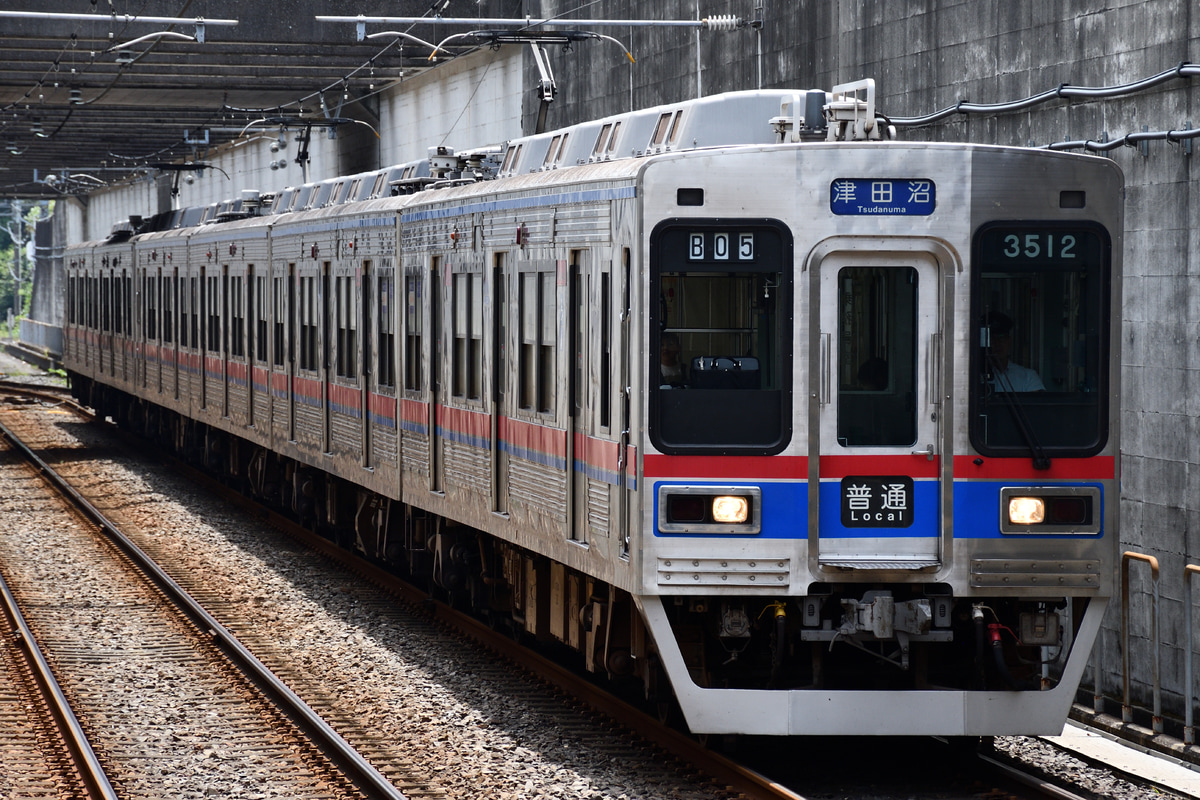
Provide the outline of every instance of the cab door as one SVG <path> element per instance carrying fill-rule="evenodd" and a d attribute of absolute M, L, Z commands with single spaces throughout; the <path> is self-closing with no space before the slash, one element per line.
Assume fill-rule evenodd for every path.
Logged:
<path fill-rule="evenodd" d="M 941 366 L 941 267 L 934 253 L 904 249 L 871 251 L 859 244 L 860 249 L 832 250 L 818 260 L 813 272 L 817 333 L 812 365 L 818 400 L 811 410 L 817 436 L 811 438 L 810 467 L 816 474 L 809 485 L 817 511 L 817 529 L 810 537 L 810 553 L 815 553 L 817 570 L 845 574 L 846 570 L 936 570 L 948 555 L 948 532 L 942 528 L 942 470 L 943 464 Z"/>

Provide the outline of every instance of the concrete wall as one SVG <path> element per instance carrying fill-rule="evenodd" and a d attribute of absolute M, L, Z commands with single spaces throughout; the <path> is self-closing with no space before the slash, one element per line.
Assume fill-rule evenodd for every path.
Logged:
<path fill-rule="evenodd" d="M 340 126 L 334 139 L 323 129 L 311 130 L 307 179 L 313 182 L 425 157 L 430 146 L 444 144 L 458 148 L 506 141 L 521 134 L 522 49 L 511 47 L 496 51 L 486 49 L 441 65 L 413 79 L 399 81 L 366 104 L 343 109 L 343 116 L 354 115 L 367 124 L 352 123 Z M 304 183 L 304 172 L 297 163 L 300 129 L 256 128 L 236 144 L 199 152 L 195 160 L 213 165 L 210 169 L 180 173 L 177 207 L 202 206 L 240 196 L 242 189 L 272 192 Z M 75 204 L 69 212 L 80 233 L 69 241 L 105 238 L 113 226 L 136 214 L 146 217 L 170 208 L 174 173 L 161 173 L 127 185 L 90 195 L 85 206 Z"/>
<path fill-rule="evenodd" d="M 61 247 L 55 247 L 57 228 L 65 224 L 61 216 L 57 214 L 37 222 L 35 236 L 35 261 L 31 293 L 30 319 L 54 325 L 63 325 L 65 289 Z"/>
<path fill-rule="evenodd" d="M 440 66 L 415 78 L 406 80 L 393 91 L 381 97 L 380 109 L 381 159 L 383 164 L 394 164 L 427 157 L 429 146 L 445 145 L 458 149 L 501 143 L 521 135 L 521 98 L 523 91 L 523 49 L 510 45 L 499 50 L 486 49 Z"/>

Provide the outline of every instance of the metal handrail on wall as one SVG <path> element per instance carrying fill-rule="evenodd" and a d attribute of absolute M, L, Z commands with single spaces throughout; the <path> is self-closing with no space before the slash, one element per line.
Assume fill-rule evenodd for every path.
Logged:
<path fill-rule="evenodd" d="M 1184 743 L 1190 745 L 1195 743 L 1193 719 L 1193 691 L 1192 687 L 1193 661 L 1192 594 L 1191 579 L 1193 575 L 1200 574 L 1200 566 L 1189 564 L 1184 567 L 1183 586 L 1183 602 L 1184 606 L 1186 638 L 1185 659 L 1185 716 Z"/>
<path fill-rule="evenodd" d="M 1122 720 L 1126 723 L 1133 722 L 1130 692 L 1129 613 L 1129 566 L 1134 560 L 1150 564 L 1152 584 L 1152 639 L 1154 648 L 1153 669 L 1153 707 L 1152 728 L 1155 733 L 1163 733 L 1163 720 L 1161 708 L 1159 616 L 1159 565 L 1156 557 L 1128 551 L 1122 554 L 1121 586 L 1122 592 L 1122 620 L 1121 635 L 1123 691 Z M 1190 695 L 1190 627 L 1189 623 L 1189 679 L 1188 683 Z M 1190 697 L 1187 705 L 1189 721 L 1191 716 Z M 1190 618 L 1190 603 L 1185 603 Z"/>

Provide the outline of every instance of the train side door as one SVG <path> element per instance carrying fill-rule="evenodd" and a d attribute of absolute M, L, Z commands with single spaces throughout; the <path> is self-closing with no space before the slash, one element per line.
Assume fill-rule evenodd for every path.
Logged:
<path fill-rule="evenodd" d="M 247 264 L 244 280 L 244 299 L 245 303 L 243 320 L 245 341 L 242 351 L 245 362 L 245 375 L 246 387 L 244 416 L 244 426 L 251 428 L 255 427 L 255 408 L 256 402 L 255 369 L 258 364 L 257 356 L 259 333 L 258 321 L 260 314 L 259 308 L 261 304 L 258 283 L 260 279 L 253 264 Z"/>
<path fill-rule="evenodd" d="M 181 307 L 180 286 L 181 281 L 179 268 L 173 268 L 170 278 L 171 284 L 169 290 L 172 303 L 169 316 L 169 323 L 172 327 L 172 367 L 171 372 L 173 377 L 172 394 L 172 399 L 178 401 L 180 397 L 180 366 L 181 352 L 180 339 L 183 333 L 179 329 L 177 323 L 180 318 L 178 314 Z"/>
<path fill-rule="evenodd" d="M 509 459 L 507 450 L 503 446 L 502 439 L 505 433 L 505 422 L 509 413 L 508 404 L 510 379 L 509 334 L 510 328 L 508 278 L 505 271 L 507 253 L 497 252 L 493 257 L 491 289 L 492 294 L 491 313 L 491 384 L 490 455 L 492 470 L 492 512 L 499 514 L 508 514 L 508 481 Z"/>
<path fill-rule="evenodd" d="M 332 453 L 331 391 L 330 386 L 334 372 L 333 363 L 336 316 L 335 298 L 332 288 L 331 262 L 325 260 L 322 264 L 317 305 L 319 312 L 320 361 L 319 368 L 319 377 L 321 388 L 322 426 L 322 452 L 327 454 Z"/>
<path fill-rule="evenodd" d="M 445 296 L 448 292 L 452 278 L 452 271 L 449 265 L 444 264 L 442 256 L 433 256 L 429 283 L 430 293 L 430 333 L 428 337 L 430 394 L 428 427 L 429 435 L 429 468 L 430 490 L 434 492 L 443 492 L 442 467 L 444 463 L 443 440 L 439 433 L 439 414 L 443 391 L 444 374 L 441 361 L 444 345 L 443 316 Z"/>
<path fill-rule="evenodd" d="M 848 249 L 826 253 L 813 268 L 814 293 L 819 305 L 811 368 L 819 402 L 810 409 L 810 426 L 820 434 L 810 439 L 810 495 L 817 518 L 816 531 L 810 525 L 810 553 L 817 556 L 816 570 L 932 570 L 948 555 L 943 544 L 941 476 L 942 465 L 940 365 L 940 267 L 931 252 L 901 250 L 874 253 Z"/>
<path fill-rule="evenodd" d="M 374 377 L 373 362 L 374 336 L 373 336 L 376 314 L 373 305 L 375 293 L 372 284 L 374 273 L 371 268 L 371 262 L 364 260 L 358 273 L 355 277 L 360 289 L 358 311 L 360 337 L 358 357 L 360 373 L 360 417 L 362 421 L 361 465 L 369 470 L 373 465 L 373 455 L 371 451 L 371 419 L 370 398 Z"/>
<path fill-rule="evenodd" d="M 587 446 L 591 433 L 589 363 L 589 279 L 583 250 L 571 250 L 568 265 L 568 301 L 569 377 L 567 458 L 568 500 L 568 538 L 582 544 L 588 541 L 588 509 L 589 483 L 586 471 L 575 468 L 577 464 L 587 464 Z"/>
<path fill-rule="evenodd" d="M 297 384 L 298 366 L 297 359 L 303 356 L 305 350 L 312 344 L 298 339 L 301 330 L 298 294 L 302 276 L 297 275 L 295 263 L 289 263 L 287 277 L 287 298 L 284 304 L 284 311 L 287 321 L 287 379 L 286 383 L 287 437 L 289 442 L 297 442 Z"/>

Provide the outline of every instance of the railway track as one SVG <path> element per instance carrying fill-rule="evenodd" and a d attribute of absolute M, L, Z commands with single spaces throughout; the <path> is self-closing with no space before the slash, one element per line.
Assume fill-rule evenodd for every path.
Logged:
<path fill-rule="evenodd" d="M 255 784 L 285 785 L 292 796 L 318 798 L 403 797 L 399 792 L 254 659 L 227 630 L 190 599 L 110 522 L 30 451 L 23 455 L 76 509 L 70 509 L 13 456 L 24 445 L 0 423 L 6 444 L 0 462 L 10 485 L 21 485 L 22 491 L 7 502 L 35 506 L 44 526 L 40 531 L 0 538 L 0 559 L 15 605 L 20 606 L 80 721 L 56 714 L 63 737 L 73 743 L 86 730 L 95 764 L 76 756 L 76 771 L 87 776 L 88 797 L 115 797 L 114 784 L 125 797 L 187 796 L 204 787 L 236 794 Z M 84 512 L 93 524 L 80 524 L 74 512 Z M 146 688 L 147 678 L 159 688 Z"/>
<path fill-rule="evenodd" d="M 792 790 L 701 747 L 694 739 L 658 726 L 655 721 L 516 643 L 512 639 L 429 599 L 426 594 L 262 508 L 237 497 L 224 495 L 222 503 L 243 505 L 250 516 L 267 522 L 379 587 L 387 594 L 355 589 L 333 589 L 334 593 L 354 594 L 358 616 L 372 625 L 386 626 L 402 619 L 405 625 L 429 630 L 419 635 L 445 636 L 435 630 L 452 625 L 456 636 L 468 636 L 506 659 L 489 665 L 477 657 L 465 656 L 456 669 L 473 674 L 482 682 L 506 680 L 512 661 L 540 676 L 512 699 L 512 704 L 554 716 L 563 740 L 584 743 L 596 739 L 597 728 L 612 727 L 611 719 L 624 731 L 603 745 L 615 762 L 645 759 L 665 763 L 667 771 L 688 783 L 706 783 L 714 787 L 717 796 L 739 795 L 750 798 L 804 796 L 804 782 L 792 784 L 801 788 Z M 372 763 L 390 765 L 395 743 L 361 719 L 353 703 L 348 705 L 342 689 L 332 687 L 305 662 L 295 660 L 296 653 L 280 647 L 269 631 L 277 617 L 270 603 L 212 588 L 198 562 L 177 555 L 172 570 L 185 589 L 195 596 L 273 670 Z M 415 777 L 406 782 L 388 765 L 382 770 L 410 796 L 440 793 L 437 782 Z M 1021 790 L 1021 796 L 1072 797 L 1037 777 L 1024 779 L 1034 787 Z M 222 487 L 194 473 L 189 480 L 206 482 L 214 489 Z M 109 497 L 107 503 L 120 505 L 119 499 Z"/>
<path fill-rule="evenodd" d="M 6 583 L 0 577 L 0 639 L 7 645 L 0 648 L 0 674 L 8 679 L 0 681 L 0 730 L 5 731 L 0 747 L 0 760 L 7 766 L 0 778 L 0 794 L 11 797 L 114 798 L 115 794 L 87 739 Z"/>

